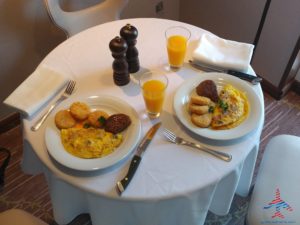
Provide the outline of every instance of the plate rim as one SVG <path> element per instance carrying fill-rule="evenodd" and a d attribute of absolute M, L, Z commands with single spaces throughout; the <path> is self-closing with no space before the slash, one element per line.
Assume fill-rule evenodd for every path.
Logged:
<path fill-rule="evenodd" d="M 262 117 L 263 106 L 259 96 L 251 86 L 245 81 L 233 76 L 224 73 L 212 72 L 206 72 L 193 77 L 186 80 L 178 87 L 175 93 L 173 100 L 173 109 L 175 113 L 176 117 L 180 122 L 182 124 L 190 131 L 199 136 L 212 140 L 225 141 L 229 141 L 239 139 L 248 135 L 258 128 L 260 123 L 263 118 L 257 119 L 257 126 L 252 125 L 250 130 L 249 128 L 247 132 L 243 132 L 238 135 L 232 136 L 231 137 L 225 134 L 232 134 L 235 130 L 239 129 L 242 124 L 235 128 L 227 130 L 214 130 L 208 128 L 200 128 L 194 125 L 190 126 L 191 122 L 187 122 L 187 118 L 181 116 L 185 113 L 180 113 L 180 111 L 183 111 L 185 107 L 182 104 L 179 110 L 178 104 L 179 105 L 180 100 L 186 96 L 180 96 L 180 92 L 184 92 L 184 88 L 187 86 L 192 86 L 196 87 L 200 82 L 208 79 L 213 80 L 223 79 L 225 82 L 230 83 L 230 81 L 235 82 L 233 83 L 238 83 L 239 86 L 246 87 L 246 91 L 251 92 L 251 98 L 255 98 L 257 101 L 254 102 L 255 108 L 254 106 L 255 114 L 262 115 L 259 117 Z M 213 131 L 219 132 L 219 134 L 223 131 L 224 135 L 219 135 L 213 136 L 204 133 L 209 129 L 210 132 Z M 250 114 L 253 109 L 253 105 L 250 105 Z M 192 90 L 189 90 L 189 94 L 191 94 Z M 200 129 L 203 131 L 199 132 Z M 248 117 L 246 121 L 250 118 Z"/>
<path fill-rule="evenodd" d="M 103 95 L 96 95 L 71 97 L 64 102 L 65 104 L 58 106 L 48 119 L 49 121 L 46 127 L 45 132 L 44 139 L 46 143 L 47 152 L 53 159 L 61 165 L 66 167 L 72 169 L 79 171 L 92 171 L 104 169 L 112 166 L 116 164 L 121 161 L 129 155 L 135 148 L 141 135 L 142 126 L 141 121 L 137 112 L 131 105 L 121 99 L 121 98 L 109 95 Z M 72 102 L 79 101 L 91 103 L 90 101 L 96 100 L 101 98 L 103 102 L 113 101 L 118 103 L 118 109 L 119 113 L 126 108 L 125 112 L 130 110 L 129 114 L 133 116 L 135 121 L 131 118 L 134 123 L 130 124 L 135 126 L 130 130 L 125 131 L 130 138 L 129 144 L 132 145 L 126 149 L 128 151 L 122 151 L 118 153 L 113 153 L 109 155 L 102 158 L 89 159 L 85 159 L 74 156 L 69 153 L 64 149 L 63 155 L 67 155 L 69 161 L 73 159 L 75 163 L 66 162 L 57 154 L 57 150 L 53 150 L 51 146 L 52 141 L 50 137 L 57 136 L 55 141 L 60 140 L 60 136 L 59 131 L 54 122 L 54 117 L 56 112 L 67 107 L 65 106 Z M 63 147 L 61 141 L 57 146 Z M 91 166 L 87 166 L 91 163 L 92 162 Z M 96 166 L 97 162 L 100 164 Z M 78 161 L 80 164 L 76 164 Z M 105 162 L 107 160 L 110 162 Z M 134 131 L 134 134 L 131 132 Z"/>

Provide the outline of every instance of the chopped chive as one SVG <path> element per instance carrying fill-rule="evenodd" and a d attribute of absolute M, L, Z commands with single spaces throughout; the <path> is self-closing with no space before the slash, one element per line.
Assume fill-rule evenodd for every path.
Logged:
<path fill-rule="evenodd" d="M 83 127 L 85 128 L 89 128 L 90 126 L 90 124 L 88 123 L 84 123 Z"/>
<path fill-rule="evenodd" d="M 226 112 L 228 109 L 228 104 L 225 102 L 219 99 L 218 104 L 223 111 L 224 112 Z"/>
<path fill-rule="evenodd" d="M 101 116 L 98 118 L 98 122 L 102 125 L 104 125 L 106 121 L 105 117 Z"/>

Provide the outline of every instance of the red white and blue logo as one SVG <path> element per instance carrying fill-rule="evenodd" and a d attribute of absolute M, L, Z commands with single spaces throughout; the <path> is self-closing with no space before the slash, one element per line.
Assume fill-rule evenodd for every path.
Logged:
<path fill-rule="evenodd" d="M 289 211 L 289 212 L 293 211 L 293 209 L 288 203 L 281 199 L 280 192 L 279 188 L 276 189 L 275 197 L 272 201 L 268 203 L 268 205 L 263 208 L 266 209 L 275 208 L 275 211 L 273 215 L 272 214 L 272 218 L 276 218 L 283 219 L 285 218 L 285 214 L 284 211 Z"/>

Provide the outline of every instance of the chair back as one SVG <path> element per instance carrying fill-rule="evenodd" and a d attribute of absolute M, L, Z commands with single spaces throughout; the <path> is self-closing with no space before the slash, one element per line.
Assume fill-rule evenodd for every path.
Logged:
<path fill-rule="evenodd" d="M 106 0 L 90 7 L 80 10 L 69 12 L 63 10 L 60 5 L 58 0 L 44 0 L 48 13 L 52 21 L 59 27 L 64 30 L 68 37 L 75 35 L 81 31 L 93 26 L 103 23 L 120 19 L 120 14 L 127 4 L 129 0 Z"/>
<path fill-rule="evenodd" d="M 39 218 L 34 216 L 31 214 L 23 210 L 19 209 L 10 209 L 0 213 L 0 224 L 3 225 L 49 225 L 47 224 Z"/>

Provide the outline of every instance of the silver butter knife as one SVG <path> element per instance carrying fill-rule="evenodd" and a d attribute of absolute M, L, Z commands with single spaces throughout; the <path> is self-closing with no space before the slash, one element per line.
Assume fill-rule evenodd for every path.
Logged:
<path fill-rule="evenodd" d="M 161 122 L 159 122 L 157 123 L 151 127 L 142 140 L 138 146 L 137 149 L 136 153 L 132 159 L 127 174 L 122 180 L 118 181 L 116 187 L 119 195 L 121 195 L 125 190 L 129 184 L 133 177 L 141 161 L 142 157 L 143 154 L 153 138 L 155 134 L 161 125 Z"/>
<path fill-rule="evenodd" d="M 210 71 L 225 73 L 235 76 L 239 78 L 247 81 L 253 84 L 254 85 L 260 83 L 262 80 L 262 78 L 256 76 L 241 72 L 232 70 L 222 69 L 224 68 L 219 68 L 209 65 L 202 64 L 199 62 L 189 60 L 189 62 L 194 68 L 202 70 L 212 72 Z"/>

